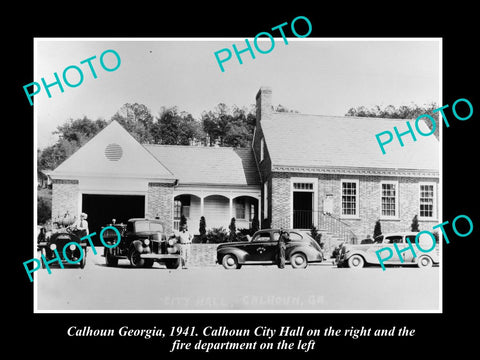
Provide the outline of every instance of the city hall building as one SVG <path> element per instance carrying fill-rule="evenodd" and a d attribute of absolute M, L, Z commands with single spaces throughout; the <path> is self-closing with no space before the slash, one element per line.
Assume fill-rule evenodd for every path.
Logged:
<path fill-rule="evenodd" d="M 380 219 L 383 232 L 409 230 L 413 217 L 417 215 L 421 229 L 429 229 L 439 222 L 439 180 L 440 146 L 436 136 L 419 137 L 415 142 L 409 134 L 402 137 L 405 146 L 393 141 L 385 147 L 387 153 L 383 155 L 374 135 L 397 126 L 402 131 L 406 131 L 406 120 L 316 115 L 272 111 L 272 89 L 263 86 L 256 95 L 256 125 L 251 148 L 236 148 L 139 144 L 118 122 L 113 121 L 63 163 L 50 173 L 52 181 L 52 219 L 63 217 L 66 212 L 77 218 L 82 211 L 89 215 L 90 231 L 97 231 L 114 218 L 121 223 L 133 217 L 160 218 L 169 232 L 177 229 L 182 215 L 186 217 L 189 230 L 198 234 L 200 216 L 205 216 L 207 228 L 220 227 L 227 229 L 231 219 L 235 217 L 237 229 L 250 227 L 255 216 L 263 227 L 308 228 L 315 226 L 327 236 L 335 240 L 362 239 L 373 232 L 375 222 Z M 425 123 L 419 123 L 425 133 L 429 132 Z"/>

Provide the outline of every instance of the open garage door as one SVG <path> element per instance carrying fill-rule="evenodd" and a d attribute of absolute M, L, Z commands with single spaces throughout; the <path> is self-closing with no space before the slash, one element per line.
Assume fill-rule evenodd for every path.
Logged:
<path fill-rule="evenodd" d="M 112 219 L 115 218 L 117 223 L 126 223 L 128 219 L 136 217 L 145 217 L 145 196 L 141 195 L 113 195 L 91 194 L 83 194 L 82 199 L 82 211 L 88 214 L 89 229 L 91 233 L 96 232 L 96 236 L 92 237 L 93 243 L 96 245 L 101 245 L 99 236 L 101 229 L 101 227 L 111 223 Z"/>

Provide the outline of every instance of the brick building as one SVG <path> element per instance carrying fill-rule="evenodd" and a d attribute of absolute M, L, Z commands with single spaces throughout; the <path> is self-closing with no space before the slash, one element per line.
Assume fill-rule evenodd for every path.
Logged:
<path fill-rule="evenodd" d="M 439 167 L 440 149 L 438 140 L 435 136 L 421 137 L 415 142 L 409 134 L 403 136 L 404 148 L 393 142 L 387 146 L 387 153 L 383 156 L 374 135 L 385 130 L 392 130 L 394 125 L 401 129 L 406 128 L 405 120 L 312 115 L 272 111 L 271 89 L 264 87 L 257 93 L 257 122 L 252 146 L 259 171 L 262 191 L 261 201 L 263 226 L 280 227 L 309 228 L 312 224 L 325 233 L 336 239 L 363 238 L 367 235 L 372 235 L 375 222 L 380 219 L 383 232 L 409 230 L 413 217 L 417 214 L 421 229 L 429 229 L 439 222 Z M 429 133 L 425 123 L 420 123 L 423 133 Z"/>
<path fill-rule="evenodd" d="M 52 179 L 52 219 L 62 218 L 67 214 L 78 219 L 80 212 L 87 212 L 90 231 L 97 232 L 114 218 L 119 223 L 134 217 L 158 218 L 162 220 L 168 233 L 178 228 L 181 216 L 185 215 L 190 232 L 197 234 L 201 215 L 205 217 L 209 228 L 216 227 L 228 228 L 231 218 L 236 217 L 237 228 L 249 228 L 258 211 L 260 192 L 258 174 L 251 149 L 242 149 L 141 144 L 135 139 L 116 121 L 112 122 L 49 174 Z"/>
<path fill-rule="evenodd" d="M 435 136 L 421 137 L 415 143 L 408 134 L 403 136 L 404 148 L 393 142 L 387 146 L 387 154 L 383 155 L 375 139 L 375 134 L 397 126 L 401 129 L 406 128 L 404 120 L 311 115 L 294 113 L 276 112 L 272 111 L 272 91 L 262 86 L 257 95 L 256 126 L 251 148 L 243 149 L 140 144 L 122 127 L 115 121 L 111 123 L 50 174 L 53 182 L 52 205 L 52 218 L 60 217 L 67 213 L 77 217 L 81 211 L 89 213 L 90 231 L 96 231 L 115 217 L 119 223 L 131 217 L 158 217 L 164 221 L 167 232 L 177 228 L 181 215 L 186 216 L 191 232 L 197 233 L 200 216 L 205 216 L 208 228 L 221 226 L 227 228 L 231 218 L 236 217 L 237 228 L 248 228 L 256 215 L 263 227 L 309 228 L 313 225 L 329 237 L 337 240 L 364 237 L 372 234 L 375 222 L 380 219 L 383 232 L 408 230 L 414 216 L 418 215 L 421 229 L 429 229 L 439 222 L 439 142 Z"/>

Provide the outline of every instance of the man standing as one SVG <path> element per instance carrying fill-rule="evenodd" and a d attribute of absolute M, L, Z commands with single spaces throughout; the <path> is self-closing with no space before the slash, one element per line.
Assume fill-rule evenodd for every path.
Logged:
<path fill-rule="evenodd" d="M 81 213 L 79 222 L 78 222 L 77 226 L 77 230 L 80 230 L 81 232 L 81 236 L 79 237 L 83 237 L 89 234 L 89 229 L 87 220 L 86 220 L 88 216 L 86 213 Z"/>
<path fill-rule="evenodd" d="M 187 263 L 189 259 L 190 255 L 190 248 L 192 240 L 192 235 L 188 232 L 188 228 L 185 224 L 182 229 L 179 236 L 180 238 L 181 255 L 183 259 L 183 268 L 186 269 L 187 267 Z"/>
<path fill-rule="evenodd" d="M 281 269 L 285 268 L 285 256 L 286 242 L 288 239 L 288 232 L 281 230 L 278 242 L 278 267 Z"/>

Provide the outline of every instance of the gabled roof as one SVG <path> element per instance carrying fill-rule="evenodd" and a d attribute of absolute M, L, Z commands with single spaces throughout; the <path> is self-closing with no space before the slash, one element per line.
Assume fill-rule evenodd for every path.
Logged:
<path fill-rule="evenodd" d="M 180 184 L 198 184 L 221 185 L 258 185 L 260 182 L 258 172 L 252 150 L 248 148 L 211 147 L 166 145 L 158 145 L 144 144 L 143 146 L 157 159 L 171 171 L 179 181 Z"/>
<path fill-rule="evenodd" d="M 398 169 L 438 171 L 440 146 L 434 135 L 423 137 L 415 131 L 414 120 L 410 120 L 411 125 L 414 130 L 417 141 L 413 141 L 410 134 L 403 136 L 404 147 L 401 147 L 394 133 L 393 127 L 397 126 L 399 132 L 407 131 L 406 120 L 375 118 L 310 115 L 292 113 L 273 113 L 261 120 L 261 124 L 266 144 L 273 166 L 314 167 L 336 167 Z M 377 142 L 375 135 L 386 130 L 393 132 L 394 140 L 385 146 L 386 154 L 383 154 Z M 429 129 L 423 121 L 418 123 L 423 133 L 428 133 Z"/>
<path fill-rule="evenodd" d="M 149 152 L 131 135 L 116 121 L 113 121 L 103 129 L 61 164 L 50 174 L 52 178 L 60 178 L 64 177 L 69 178 L 81 176 L 133 177 L 160 180 L 164 180 L 168 182 L 173 182 L 175 178 L 173 174 Z"/>

